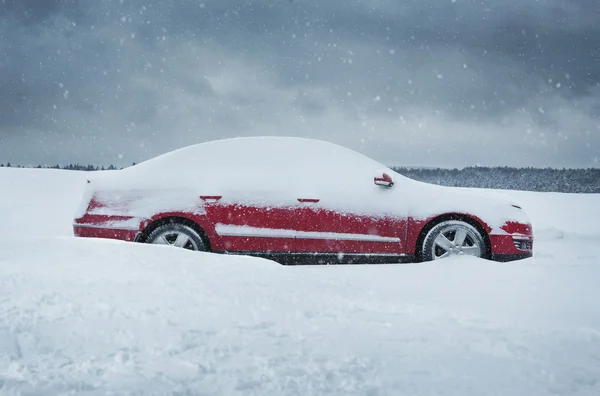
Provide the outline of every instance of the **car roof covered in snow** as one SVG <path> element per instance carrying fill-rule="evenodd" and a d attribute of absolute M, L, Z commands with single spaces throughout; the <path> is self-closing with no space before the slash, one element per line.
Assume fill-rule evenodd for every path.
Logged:
<path fill-rule="evenodd" d="M 293 137 L 265 136 L 261 137 L 244 137 L 224 139 L 200 143 L 169 152 L 139 164 L 143 166 L 169 165 L 178 167 L 182 166 L 209 165 L 224 162 L 232 166 L 240 166 L 245 168 L 284 167 L 293 168 L 301 164 L 315 164 L 321 167 L 325 166 L 337 168 L 369 166 L 382 167 L 383 165 L 357 152 L 336 144 L 325 141 L 307 138 Z"/>
<path fill-rule="evenodd" d="M 163 184 L 227 183 L 245 184 L 250 183 L 277 183 L 283 188 L 288 188 L 299 183 L 331 183 L 336 181 L 348 183 L 358 179 L 370 184 L 378 172 L 391 171 L 382 164 L 359 153 L 336 144 L 319 140 L 294 137 L 269 137 L 244 137 L 218 140 L 193 145 L 169 152 L 115 173 L 117 179 L 126 180 L 134 185 L 159 183 Z"/>

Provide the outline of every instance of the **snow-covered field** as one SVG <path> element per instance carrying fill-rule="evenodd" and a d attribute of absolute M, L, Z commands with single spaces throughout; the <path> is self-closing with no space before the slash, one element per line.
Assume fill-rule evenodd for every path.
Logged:
<path fill-rule="evenodd" d="M 466 257 L 416 265 L 284 267 L 266 260 L 189 252 L 166 247 L 72 238 L 71 222 L 88 174 L 68 171 L 0 169 L 0 394 L 49 395 L 64 394 L 315 395 L 600 395 L 600 195 L 580 195 L 510 192 L 531 216 L 536 236 L 535 259 L 501 264 Z"/>

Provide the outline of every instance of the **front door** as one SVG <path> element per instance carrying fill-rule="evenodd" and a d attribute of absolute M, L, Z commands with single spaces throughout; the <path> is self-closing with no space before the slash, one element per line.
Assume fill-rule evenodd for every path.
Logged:
<path fill-rule="evenodd" d="M 395 261 L 404 251 L 404 247 L 407 221 L 405 217 L 397 214 L 385 214 L 385 196 L 382 201 L 381 212 L 369 211 L 362 212 L 356 208 L 344 208 L 344 202 L 343 197 L 334 198 L 335 194 L 327 194 L 330 199 L 322 199 L 318 197 L 303 197 L 299 199 L 299 206 L 297 212 L 295 251 L 306 255 L 323 256 L 323 261 L 360 262 Z M 373 200 L 378 194 L 363 198 Z"/>

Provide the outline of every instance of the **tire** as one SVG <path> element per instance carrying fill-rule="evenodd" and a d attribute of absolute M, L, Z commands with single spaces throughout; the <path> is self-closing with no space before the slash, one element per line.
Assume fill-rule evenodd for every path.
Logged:
<path fill-rule="evenodd" d="M 146 243 L 165 245 L 181 248 L 194 251 L 207 251 L 206 245 L 199 234 L 192 228 L 186 225 L 179 223 L 167 223 L 158 227 L 151 232 L 146 239 Z"/>
<path fill-rule="evenodd" d="M 462 221 L 451 220 L 442 222 L 434 226 L 427 234 L 422 245 L 422 249 L 421 253 L 422 261 L 430 261 L 445 258 L 451 256 L 471 256 L 485 258 L 486 254 L 486 246 L 483 238 L 480 232 L 473 226 Z"/>

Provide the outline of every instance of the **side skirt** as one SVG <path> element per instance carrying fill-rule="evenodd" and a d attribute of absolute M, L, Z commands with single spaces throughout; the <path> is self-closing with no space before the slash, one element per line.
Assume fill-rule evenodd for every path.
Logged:
<path fill-rule="evenodd" d="M 238 255 L 247 255 L 269 259 L 284 265 L 320 265 L 343 264 L 379 264 L 410 263 L 415 261 L 415 256 L 411 254 L 410 255 L 388 254 L 346 254 L 324 253 L 293 253 L 271 252 L 237 251 L 213 251 L 216 253 Z"/>
<path fill-rule="evenodd" d="M 493 254 L 492 256 L 492 260 L 494 261 L 503 262 L 507 262 L 519 260 L 528 258 L 533 257 L 533 253 L 529 253 L 509 254 Z"/>

